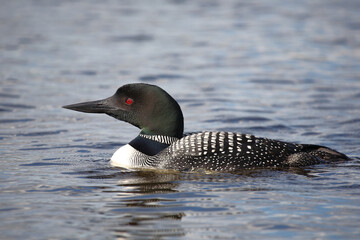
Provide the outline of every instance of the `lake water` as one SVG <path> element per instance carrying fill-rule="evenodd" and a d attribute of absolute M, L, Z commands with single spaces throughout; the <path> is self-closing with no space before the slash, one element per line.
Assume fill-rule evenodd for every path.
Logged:
<path fill-rule="evenodd" d="M 0 190 L 0 239 L 290 239 L 360 239 L 360 2 L 355 0 L 255 1 L 188 1 L 184 0 L 126 1 L 52 1 L 19 0 L 1 1 L 0 16 L 0 151 L 1 155 Z M 350 156 L 353 160 L 345 163 L 312 166 L 304 169 L 243 171 L 236 174 L 208 174 L 137 172 L 124 171 L 110 166 L 109 159 L 114 151 L 138 135 L 137 128 L 104 115 L 85 114 L 62 109 L 63 105 L 109 97 L 121 85 L 132 82 L 144 82 L 159 85 L 177 99 L 184 112 L 186 131 L 217 130 L 232 131 L 295 142 L 326 145 Z"/>

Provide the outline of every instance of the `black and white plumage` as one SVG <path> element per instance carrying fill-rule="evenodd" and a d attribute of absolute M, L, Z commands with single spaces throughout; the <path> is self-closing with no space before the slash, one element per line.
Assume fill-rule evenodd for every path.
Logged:
<path fill-rule="evenodd" d="M 140 128 L 141 132 L 136 138 L 116 151 L 110 160 L 112 165 L 129 169 L 143 168 L 154 169 L 168 169 L 184 171 L 214 171 L 235 172 L 241 169 L 249 169 L 263 167 L 296 167 L 336 161 L 348 160 L 347 156 L 329 148 L 317 145 L 297 144 L 263 138 L 259 138 L 252 135 L 228 132 L 200 132 L 183 136 L 183 118 L 181 110 L 176 101 L 162 89 L 156 86 L 147 84 L 129 84 L 119 88 L 115 95 L 109 98 L 102 100 L 65 106 L 65 108 L 83 112 L 98 113 L 105 113 L 116 118 L 130 123 Z"/>

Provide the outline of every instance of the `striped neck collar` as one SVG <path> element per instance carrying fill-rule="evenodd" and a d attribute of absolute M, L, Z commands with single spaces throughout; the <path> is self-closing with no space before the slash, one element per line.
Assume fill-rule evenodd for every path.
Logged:
<path fill-rule="evenodd" d="M 159 135 L 153 135 L 139 134 L 139 136 L 144 138 L 159 142 L 165 144 L 169 145 L 178 140 L 179 140 L 178 138 L 174 137 Z"/>

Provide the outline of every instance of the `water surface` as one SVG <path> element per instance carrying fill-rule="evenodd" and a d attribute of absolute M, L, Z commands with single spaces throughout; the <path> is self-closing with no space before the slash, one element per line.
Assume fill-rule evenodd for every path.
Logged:
<path fill-rule="evenodd" d="M 19 1 L 1 1 L 0 16 L 0 143 L 1 162 L 0 183 L 0 232 L 3 239 L 280 239 L 359 239 L 360 207 L 360 14 L 359 1 L 231 1 L 92 1 Z M 186 131 L 213 130 L 234 131 L 294 142 L 325 145 L 349 155 L 354 160 L 344 163 L 312 166 L 304 169 L 272 170 L 250 170 L 232 174 L 203 174 L 125 171 L 109 166 L 109 159 L 114 151 L 137 135 L 138 129 L 104 115 L 83 114 L 61 109 L 62 105 L 108 97 L 120 86 L 131 82 L 144 82 L 158 85 L 165 89 L 178 101 L 184 112 Z"/>

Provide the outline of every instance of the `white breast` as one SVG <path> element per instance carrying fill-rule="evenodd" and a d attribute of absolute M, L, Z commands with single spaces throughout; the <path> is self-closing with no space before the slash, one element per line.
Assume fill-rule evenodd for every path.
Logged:
<path fill-rule="evenodd" d="M 135 164 L 134 157 L 136 156 L 137 152 L 131 145 L 127 144 L 126 145 L 120 148 L 115 152 L 111 158 L 110 163 L 113 166 L 125 168 L 128 168 L 126 169 L 137 167 Z"/>

